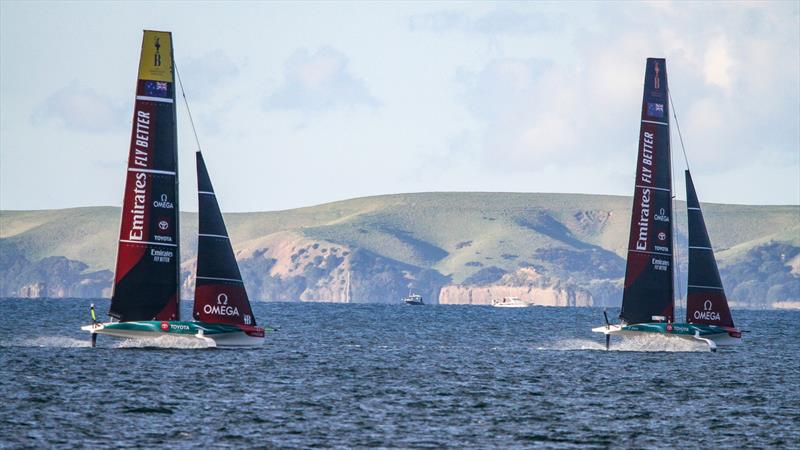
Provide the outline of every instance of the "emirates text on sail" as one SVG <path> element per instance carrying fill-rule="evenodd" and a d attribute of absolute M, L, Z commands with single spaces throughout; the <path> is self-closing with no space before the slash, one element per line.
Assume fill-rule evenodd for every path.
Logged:
<path fill-rule="evenodd" d="M 649 227 L 650 198 L 651 190 L 647 188 L 642 188 L 640 221 L 638 222 L 639 232 L 636 247 L 637 250 L 647 250 L 648 231 Z M 641 176 L 641 182 L 647 184 L 652 184 L 652 170 L 646 166 L 652 166 L 654 134 L 645 130 L 643 138 Z"/>
<path fill-rule="evenodd" d="M 136 180 L 134 187 L 134 204 L 133 209 L 129 212 L 133 213 L 131 229 L 129 232 L 129 239 L 141 241 L 143 238 L 143 229 L 144 225 L 147 181 L 147 174 L 143 172 L 137 172 L 135 176 Z M 148 168 L 149 152 L 149 134 L 150 113 L 143 111 L 137 111 L 136 118 L 134 157 L 133 164 L 143 168 Z"/>

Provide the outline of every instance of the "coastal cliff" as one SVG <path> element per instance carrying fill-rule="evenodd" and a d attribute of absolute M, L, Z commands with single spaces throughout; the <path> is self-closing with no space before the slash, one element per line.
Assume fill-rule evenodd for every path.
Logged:
<path fill-rule="evenodd" d="M 425 193 L 369 197 L 286 211 L 224 214 L 231 240 L 250 297 L 255 300 L 396 303 L 411 290 L 422 295 L 427 303 L 456 304 L 490 304 L 492 299 L 513 296 L 535 304 L 555 306 L 618 306 L 621 298 L 631 198 L 566 194 L 470 193 Z M 119 208 L 99 207 L 43 211 L 0 211 L 0 297 L 107 297 L 111 294 Z M 727 294 L 734 307 L 764 308 L 793 306 L 800 300 L 800 206 L 751 206 L 706 204 L 704 211 Z M 193 298 L 197 216 L 193 213 L 181 214 L 182 298 Z M 685 221 L 677 220 L 676 248 L 686 246 Z M 678 277 L 686 277 L 685 251 L 677 254 Z"/>

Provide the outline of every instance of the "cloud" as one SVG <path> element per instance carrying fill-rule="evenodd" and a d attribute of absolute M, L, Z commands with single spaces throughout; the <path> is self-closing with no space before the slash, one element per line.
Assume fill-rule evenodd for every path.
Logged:
<path fill-rule="evenodd" d="M 572 163 L 583 157 L 577 152 L 581 127 L 578 100 L 573 93 L 575 77 L 565 73 L 550 60 L 505 58 L 492 60 L 478 72 L 462 71 L 458 77 L 465 87 L 465 99 L 470 112 L 485 123 L 483 143 L 483 160 L 486 165 L 502 171 L 530 171 L 545 164 Z"/>
<path fill-rule="evenodd" d="M 408 20 L 409 29 L 413 31 L 428 31 L 439 32 L 456 31 L 489 35 L 500 35 L 504 34 L 513 35 L 535 34 L 554 29 L 552 20 L 546 14 L 519 11 L 507 8 L 498 8 L 476 17 L 471 17 L 465 13 L 453 11 L 440 11 L 432 13 L 412 15 Z"/>
<path fill-rule="evenodd" d="M 727 39 L 723 36 L 719 36 L 710 40 L 708 44 L 705 52 L 703 73 L 708 84 L 712 84 L 729 91 L 732 86 L 731 73 L 732 63 L 731 56 L 728 50 L 728 44 Z"/>
<path fill-rule="evenodd" d="M 300 110 L 320 112 L 345 107 L 354 107 L 363 106 L 373 108 L 380 104 L 371 94 L 363 81 L 350 72 L 346 55 L 330 47 L 324 47 L 315 52 L 310 52 L 304 48 L 298 49 L 285 63 L 283 84 L 265 100 L 266 110 Z"/>
<path fill-rule="evenodd" d="M 80 86 L 77 81 L 73 81 L 68 85 L 58 90 L 45 99 L 34 111 L 31 117 L 32 123 L 38 126 L 49 123 L 56 123 L 70 130 L 93 133 L 115 132 L 125 127 L 129 120 L 130 110 L 123 104 L 118 104 L 89 88 Z"/>
<path fill-rule="evenodd" d="M 179 71 L 189 99 L 206 100 L 222 89 L 239 75 L 239 69 L 235 62 L 222 50 L 216 49 L 195 58 L 188 58 L 185 63 L 179 64 Z"/>
<path fill-rule="evenodd" d="M 457 78 L 463 86 L 465 107 L 483 124 L 482 159 L 487 167 L 500 171 L 532 171 L 544 165 L 567 169 L 605 164 L 613 160 L 623 163 L 633 158 L 639 124 L 638 120 L 645 58 L 667 57 L 670 87 L 692 167 L 707 172 L 730 172 L 756 159 L 796 165 L 800 136 L 800 96 L 797 75 L 800 62 L 798 26 L 785 11 L 745 7 L 714 9 L 719 27 L 704 27 L 707 4 L 671 10 L 659 28 L 649 27 L 651 10 L 647 7 L 626 8 L 626 13 L 598 11 L 592 22 L 608 25 L 612 19 L 615 26 L 581 30 L 569 47 L 574 57 L 549 61 L 533 58 L 496 58 L 476 70 L 461 70 Z M 681 154 L 677 134 L 673 142 L 674 155 Z"/>

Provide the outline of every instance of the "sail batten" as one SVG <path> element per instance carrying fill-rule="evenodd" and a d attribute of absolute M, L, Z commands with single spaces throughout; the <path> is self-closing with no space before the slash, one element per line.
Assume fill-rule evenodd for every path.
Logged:
<path fill-rule="evenodd" d="M 179 320 L 179 226 L 177 142 L 172 38 L 169 32 L 145 31 L 141 51 L 126 179 L 121 218 L 117 257 L 110 315 L 122 321 L 151 320 Z"/>
<path fill-rule="evenodd" d="M 662 316 L 670 320 L 674 319 L 673 240 L 672 223 L 673 219 L 671 166 L 669 124 L 668 85 L 665 59 L 647 58 L 642 106 L 636 172 L 622 307 L 620 317 L 629 324 L 651 322 L 653 316 Z"/>
<path fill-rule="evenodd" d="M 193 315 L 195 319 L 205 322 L 255 326 L 255 320 L 221 212 L 201 153 L 197 151 L 196 155 L 197 167 L 199 210 L 199 231 L 195 298 Z"/>

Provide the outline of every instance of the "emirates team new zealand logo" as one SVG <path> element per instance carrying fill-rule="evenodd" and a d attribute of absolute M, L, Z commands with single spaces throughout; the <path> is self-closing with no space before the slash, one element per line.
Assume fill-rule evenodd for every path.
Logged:
<path fill-rule="evenodd" d="M 654 81 L 654 89 L 660 89 L 660 66 L 658 62 L 655 62 L 654 69 L 655 74 Z"/>
<path fill-rule="evenodd" d="M 154 45 L 155 49 L 154 60 L 154 66 L 157 67 L 161 66 L 161 61 L 160 48 L 161 46 L 159 37 L 157 37 L 156 36 Z"/>

